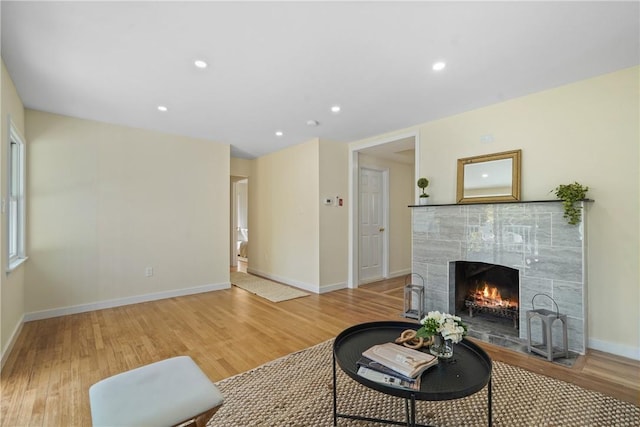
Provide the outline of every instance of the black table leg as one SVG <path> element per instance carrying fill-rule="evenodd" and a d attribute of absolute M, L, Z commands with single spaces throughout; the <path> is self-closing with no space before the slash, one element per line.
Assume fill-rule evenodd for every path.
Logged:
<path fill-rule="evenodd" d="M 337 426 L 337 393 L 336 386 L 337 388 L 336 369 L 336 363 L 335 352 L 333 352 L 333 427 Z"/>
<path fill-rule="evenodd" d="M 415 427 L 416 425 L 416 403 L 415 396 L 413 393 L 411 396 L 411 421 L 410 425 L 411 427 Z"/>
<path fill-rule="evenodd" d="M 488 427 L 492 427 L 492 383 L 491 376 L 489 377 L 488 388 Z"/>
<path fill-rule="evenodd" d="M 410 427 L 410 419 L 409 404 L 408 399 L 405 399 L 405 409 L 406 423 L 407 427 Z"/>

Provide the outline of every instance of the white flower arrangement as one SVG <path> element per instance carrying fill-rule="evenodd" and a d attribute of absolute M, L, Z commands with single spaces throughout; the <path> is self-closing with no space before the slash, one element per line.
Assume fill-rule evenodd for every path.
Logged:
<path fill-rule="evenodd" d="M 467 333 L 467 326 L 464 324 L 459 316 L 452 315 L 448 313 L 441 313 L 438 311 L 431 311 L 419 322 L 423 325 L 417 332 L 418 337 L 428 338 L 436 334 L 440 334 L 445 340 L 450 340 L 454 343 L 460 342 Z"/>

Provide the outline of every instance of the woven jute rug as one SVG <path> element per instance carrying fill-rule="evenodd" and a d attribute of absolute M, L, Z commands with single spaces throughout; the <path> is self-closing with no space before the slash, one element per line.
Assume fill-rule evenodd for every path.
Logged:
<path fill-rule="evenodd" d="M 208 426 L 333 426 L 332 388 L 332 340 L 281 358 L 252 370 L 216 383 L 226 399 L 221 408 L 209 422 Z M 493 426 L 640 426 L 640 407 L 567 383 L 494 361 L 493 378 Z M 404 401 L 369 389 L 355 382 L 338 369 L 338 412 L 404 421 Z M 487 393 L 486 389 L 464 399 L 438 402 L 417 402 L 418 423 L 438 426 L 487 426 Z M 381 424 L 338 418 L 338 426 L 373 426 Z"/>
<path fill-rule="evenodd" d="M 277 283 L 267 279 L 241 272 L 232 272 L 230 278 L 233 285 L 267 299 L 273 302 L 278 302 L 307 296 L 310 294 L 292 287 Z"/>

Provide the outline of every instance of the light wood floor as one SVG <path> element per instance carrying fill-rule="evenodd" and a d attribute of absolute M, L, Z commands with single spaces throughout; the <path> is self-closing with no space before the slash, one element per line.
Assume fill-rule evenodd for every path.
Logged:
<path fill-rule="evenodd" d="M 214 382 L 331 338 L 350 325 L 374 320 L 401 320 L 403 279 L 395 279 L 362 286 L 355 290 L 344 290 L 277 303 L 273 303 L 237 288 L 122 307 L 26 323 L 2 372 L 1 426 L 87 426 L 91 425 L 88 389 L 92 384 L 111 375 L 162 359 L 179 355 L 190 355 Z M 535 356 L 525 355 L 480 343 L 493 358 L 607 394 L 639 405 L 640 363 L 594 351 L 583 357 L 570 369 L 546 362 Z"/>

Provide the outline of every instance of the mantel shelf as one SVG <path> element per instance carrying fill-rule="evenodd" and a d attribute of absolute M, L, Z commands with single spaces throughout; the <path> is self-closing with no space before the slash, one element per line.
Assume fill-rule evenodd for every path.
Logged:
<path fill-rule="evenodd" d="M 494 204 L 507 204 L 530 203 L 542 203 L 563 202 L 559 199 L 555 199 L 553 200 L 544 200 L 522 201 L 507 201 L 489 202 L 467 203 L 440 204 L 414 205 L 408 205 L 408 207 L 413 208 L 433 207 L 444 206 L 467 206 L 471 205 Z M 580 201 L 587 202 L 594 202 L 594 199 L 583 199 Z"/>

